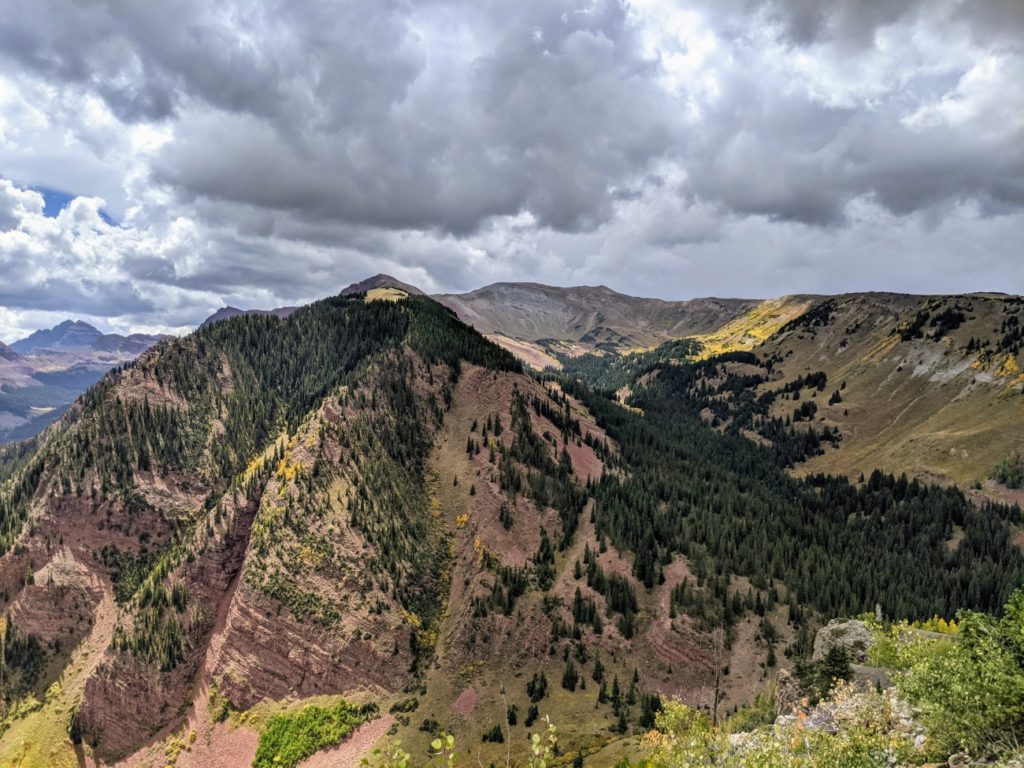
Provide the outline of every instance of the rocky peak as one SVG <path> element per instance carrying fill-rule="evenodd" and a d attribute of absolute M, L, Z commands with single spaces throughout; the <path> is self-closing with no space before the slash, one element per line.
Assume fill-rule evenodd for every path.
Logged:
<path fill-rule="evenodd" d="M 425 295 L 421 289 L 401 281 L 389 275 L 381 273 L 350 285 L 342 291 L 342 295 L 347 295 L 364 292 L 375 289 L 384 288 L 392 288 L 401 290 L 412 295 Z"/>

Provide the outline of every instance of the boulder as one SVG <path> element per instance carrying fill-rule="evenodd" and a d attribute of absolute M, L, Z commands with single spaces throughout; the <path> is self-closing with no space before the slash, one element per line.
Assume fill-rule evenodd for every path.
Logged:
<path fill-rule="evenodd" d="M 845 620 L 833 619 L 816 634 L 813 648 L 812 661 L 821 661 L 833 647 L 839 646 L 846 650 L 850 661 L 855 664 L 866 660 L 868 650 L 872 644 L 871 634 L 864 622 L 857 620 Z"/>

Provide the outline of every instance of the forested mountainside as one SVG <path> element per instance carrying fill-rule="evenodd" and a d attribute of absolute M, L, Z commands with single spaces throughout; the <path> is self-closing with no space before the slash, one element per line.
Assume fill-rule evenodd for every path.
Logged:
<path fill-rule="evenodd" d="M 887 616 L 923 619 L 968 608 L 997 611 L 1024 577 L 1019 506 L 973 502 L 959 490 L 877 471 L 855 480 L 822 474 L 793 478 L 786 469 L 846 439 L 831 426 L 771 410 L 802 409 L 839 386 L 825 373 L 791 375 L 777 355 L 734 353 L 691 363 L 698 344 L 680 341 L 604 372 L 601 387 L 631 389 L 630 408 L 570 377 L 529 377 L 518 361 L 434 301 L 387 286 L 311 304 L 286 317 L 245 314 L 163 344 L 105 377 L 36 441 L 0 453 L 0 586 L 4 612 L 2 763 L 17 755 L 24 765 L 77 765 L 76 751 L 102 763 L 204 765 L 229 748 L 258 763 L 256 732 L 275 739 L 267 713 L 344 695 L 419 755 L 442 730 L 477 746 L 484 763 L 527 750 L 526 734 L 547 714 L 559 723 L 565 750 L 585 750 L 591 766 L 614 764 L 634 734 L 650 727 L 668 694 L 722 712 L 750 701 L 780 669 L 809 657 L 814 629 L 829 617 L 879 609 Z M 364 715 L 338 708 L 333 716 L 350 725 Z M 505 726 L 524 736 L 505 743 Z"/>
<path fill-rule="evenodd" d="M 852 294 L 817 301 L 783 323 L 777 307 L 770 312 L 763 307 L 713 333 L 661 345 L 654 350 L 626 353 L 605 349 L 582 354 L 547 346 L 559 366 L 549 368 L 603 389 L 616 389 L 624 397 L 636 378 L 660 359 L 697 360 L 731 352 L 747 352 L 727 366 L 697 366 L 692 374 L 704 380 L 693 387 L 708 422 L 758 440 L 773 440 L 773 433 L 795 426 L 806 436 L 807 446 L 794 452 L 788 464 L 800 473 L 832 472 L 854 478 L 878 468 L 930 482 L 956 482 L 965 487 L 982 484 L 987 495 L 1006 500 L 1019 500 L 1005 486 L 990 479 L 996 467 L 1014 458 L 1024 447 L 1018 432 L 1006 426 L 1024 422 L 1024 356 L 1021 351 L 1024 298 L 1009 296 L 914 297 L 896 294 Z M 780 384 L 802 378 L 815 384 L 777 393 Z"/>

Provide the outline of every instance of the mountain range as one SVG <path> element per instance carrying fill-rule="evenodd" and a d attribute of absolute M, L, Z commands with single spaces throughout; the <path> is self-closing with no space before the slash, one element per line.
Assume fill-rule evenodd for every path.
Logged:
<path fill-rule="evenodd" d="M 22 355 L 38 355 L 50 352 L 66 351 L 81 352 L 90 351 L 100 353 L 107 352 L 134 356 L 140 354 L 159 340 L 160 336 L 141 334 L 133 334 L 126 336 L 115 334 L 104 334 L 87 322 L 67 320 L 50 329 L 39 330 L 12 344 L 11 349 Z"/>
<path fill-rule="evenodd" d="M 391 732 L 419 756 L 442 730 L 470 745 L 482 764 L 526 757 L 527 730 L 547 714 L 558 724 L 562 748 L 599 768 L 633 755 L 664 698 L 673 696 L 716 713 L 750 704 L 785 671 L 799 676 L 810 662 L 815 630 L 833 618 L 877 611 L 889 617 L 948 617 L 963 607 L 995 612 L 1024 578 L 1024 528 L 1020 491 L 992 476 L 1021 449 L 1023 298 L 993 294 L 935 297 L 882 294 L 672 302 L 625 297 L 608 289 L 499 284 L 466 294 L 431 297 L 379 275 L 326 299 L 289 311 L 225 313 L 186 337 L 167 339 L 102 376 L 43 434 L 0 451 L 0 596 L 5 614 L 0 764 L 43 765 L 260 765 L 257 749 L 284 715 L 345 700 L 371 716 L 367 745 Z M 45 341 L 90 337 L 73 326 Z M 341 751 L 323 759 L 351 765 L 358 757 Z M 0 348 L 13 373 L 22 356 Z"/>
<path fill-rule="evenodd" d="M 141 334 L 121 335 L 103 333 L 87 322 L 67 320 L 50 329 L 39 330 L 7 346 L 0 345 L 0 442 L 29 438 L 57 419 L 74 400 L 113 367 L 132 360 L 160 340 L 162 336 Z"/>

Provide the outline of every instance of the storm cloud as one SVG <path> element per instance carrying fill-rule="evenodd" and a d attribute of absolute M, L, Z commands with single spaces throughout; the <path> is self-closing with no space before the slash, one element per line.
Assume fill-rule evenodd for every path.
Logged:
<path fill-rule="evenodd" d="M 879 289 L 915 291 L 1024 290 L 1020 248 L 1024 227 L 1024 14 L 1015 0 L 694 0 L 690 2 L 383 0 L 336 3 L 78 2 L 38 0 L 0 18 L 0 299 L 0 338 L 7 339 L 61 314 L 78 313 L 113 329 L 184 329 L 223 303 L 257 306 L 303 302 L 382 270 L 431 290 L 460 290 L 500 279 L 607 284 L 622 291 L 672 298 Z M 79 196 L 58 217 L 47 218 L 35 190 L 46 186 Z"/>

